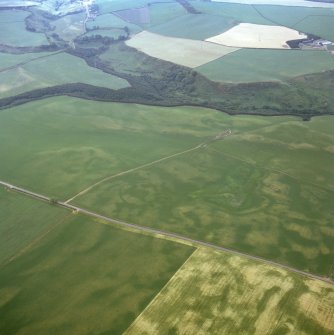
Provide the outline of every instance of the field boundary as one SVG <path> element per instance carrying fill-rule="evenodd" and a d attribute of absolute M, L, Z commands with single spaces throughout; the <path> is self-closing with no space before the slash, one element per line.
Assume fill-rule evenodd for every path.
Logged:
<path fill-rule="evenodd" d="M 192 259 L 199 250 L 199 248 L 196 248 L 191 254 L 177 270 L 169 279 L 167 282 L 160 290 L 152 299 L 148 304 L 135 319 L 129 326 L 122 334 L 122 335 L 126 335 L 127 333 L 130 329 L 135 323 L 143 314 L 146 310 L 150 308 L 150 307 L 158 298 L 161 294 L 162 292 L 170 283 L 180 270 Z"/>
<path fill-rule="evenodd" d="M 233 249 L 217 245 L 212 243 L 194 239 L 188 237 L 180 234 L 166 231 L 144 226 L 137 224 L 105 216 L 92 211 L 63 202 L 53 200 L 44 195 L 36 193 L 0 180 L 0 185 L 16 192 L 21 193 L 39 200 L 61 207 L 66 208 L 76 213 L 80 213 L 94 218 L 101 219 L 118 226 L 119 227 L 124 227 L 131 228 L 139 232 L 145 232 L 154 236 L 161 235 L 169 238 L 173 238 L 175 242 L 185 244 L 185 242 L 190 243 L 195 247 L 204 247 L 239 256 L 259 262 L 275 266 L 309 278 L 319 280 L 334 285 L 334 281 L 329 277 L 313 274 L 282 263 L 249 254 Z"/>
<path fill-rule="evenodd" d="M 54 52 L 50 54 L 41 56 L 35 58 L 29 59 L 31 60 L 24 61 L 8 67 L 1 69 L 0 68 L 0 73 L 15 69 L 21 66 L 23 66 L 29 63 L 42 59 L 54 56 L 55 55 L 62 53 L 64 53 L 64 50 L 59 50 L 61 51 Z"/>

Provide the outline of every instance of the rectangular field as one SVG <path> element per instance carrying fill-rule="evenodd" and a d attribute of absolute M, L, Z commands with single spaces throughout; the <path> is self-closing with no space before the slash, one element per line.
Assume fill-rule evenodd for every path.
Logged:
<path fill-rule="evenodd" d="M 177 233 L 278 261 L 310 272 L 329 275 L 334 253 L 333 244 L 334 234 L 333 223 L 334 180 L 332 169 L 334 165 L 334 136 L 325 130 L 334 121 L 333 117 L 316 118 L 307 123 L 287 117 L 268 118 L 252 117 L 228 117 L 222 114 L 221 119 L 221 128 L 213 138 L 202 141 L 203 145 L 176 157 L 114 178 L 98 185 L 74 200 L 76 204 L 105 214 L 115 218 Z M 226 138 L 224 133 L 231 131 Z"/>
<path fill-rule="evenodd" d="M 120 230 L 85 217 L 73 215 L 72 219 L 58 226 L 19 258 L 1 267 L 0 286 L 0 333 L 8 335 L 17 334 L 30 334 L 41 335 L 48 334 L 59 335 L 67 334 L 76 335 L 107 334 L 120 335 L 133 321 L 168 281 L 194 250 L 190 247 L 164 240 Z"/>
<path fill-rule="evenodd" d="M 207 42 L 187 39 L 177 38 L 160 35 L 146 31 L 144 31 L 136 35 L 126 42 L 127 45 L 147 54 L 147 55 L 167 61 L 192 68 L 200 66 L 237 50 L 236 48 L 232 48 Z M 175 50 L 179 50 L 176 54 Z"/>
<path fill-rule="evenodd" d="M 210 335 L 233 334 L 286 334 L 329 335 L 334 333 L 334 289 L 332 285 L 315 280 L 307 279 L 284 270 L 238 257 L 203 249 L 199 249 L 194 253 L 144 311 L 123 335 L 144 335 L 193 334 Z"/>
<path fill-rule="evenodd" d="M 226 16 L 219 15 L 205 14 L 188 14 L 177 17 L 159 25 L 149 28 L 148 30 L 154 33 L 173 37 L 189 39 L 200 40 L 204 40 L 214 35 L 220 34 L 233 27 L 237 22 L 234 18 Z"/>
<path fill-rule="evenodd" d="M 225 2 L 213 2 L 201 1 L 197 1 L 192 3 L 196 9 L 204 14 L 219 15 L 225 17 L 230 17 L 239 22 L 244 22 L 256 24 L 266 24 L 270 25 L 273 23 L 267 19 L 258 12 L 254 6 L 246 4 Z"/>

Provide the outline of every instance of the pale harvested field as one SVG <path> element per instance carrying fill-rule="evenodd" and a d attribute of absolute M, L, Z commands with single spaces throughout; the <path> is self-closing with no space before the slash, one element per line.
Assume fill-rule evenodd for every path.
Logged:
<path fill-rule="evenodd" d="M 214 2 L 234 3 L 247 4 L 252 4 L 271 5 L 292 6 L 311 7 L 332 8 L 334 8 L 334 4 L 332 3 L 319 2 L 302 0 L 211 0 Z"/>
<path fill-rule="evenodd" d="M 200 335 L 247 334 L 284 334 L 288 335 L 333 334 L 334 328 L 334 287 L 322 282 L 305 278 L 266 264 L 260 264 L 250 260 L 206 249 L 198 249 L 187 261 L 123 335 L 158 334 L 196 334 Z"/>
<path fill-rule="evenodd" d="M 223 46 L 203 41 L 169 37 L 145 31 L 143 31 L 126 42 L 128 46 L 133 47 L 142 52 L 150 56 L 181 65 L 192 68 L 205 64 L 237 50 L 237 48 Z"/>
<path fill-rule="evenodd" d="M 291 40 L 304 38 L 307 36 L 295 30 L 281 26 L 274 26 L 262 25 L 247 23 L 242 23 L 221 34 L 205 39 L 208 41 L 226 46 L 244 48 L 264 48 L 287 49 L 290 47 L 286 44 L 286 41 Z"/>

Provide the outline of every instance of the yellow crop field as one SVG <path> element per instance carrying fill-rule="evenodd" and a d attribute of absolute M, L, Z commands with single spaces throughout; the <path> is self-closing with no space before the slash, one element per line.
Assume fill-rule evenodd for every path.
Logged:
<path fill-rule="evenodd" d="M 241 23 L 236 26 L 221 34 L 205 39 L 208 41 L 226 46 L 242 48 L 262 48 L 285 49 L 291 48 L 287 45 L 286 41 L 299 39 L 308 37 L 304 34 L 302 34 L 295 30 L 281 26 L 275 26 L 246 23 Z"/>
<path fill-rule="evenodd" d="M 245 334 L 320 334 L 325 335 L 333 334 L 334 328 L 334 287 L 329 284 L 297 275 L 282 269 L 237 256 L 233 256 L 207 249 L 201 248 L 192 255 L 129 328 L 124 335 L 154 334 L 196 334 L 200 335 Z"/>

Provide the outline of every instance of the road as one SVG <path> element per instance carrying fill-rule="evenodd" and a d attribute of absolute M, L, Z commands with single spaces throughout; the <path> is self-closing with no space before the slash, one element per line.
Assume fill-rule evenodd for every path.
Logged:
<path fill-rule="evenodd" d="M 66 208 L 73 211 L 87 215 L 91 217 L 101 219 L 120 226 L 134 229 L 140 231 L 155 235 L 158 234 L 181 242 L 186 242 L 191 244 L 196 247 L 205 247 L 243 257 L 287 270 L 306 277 L 322 281 L 334 285 L 334 281 L 329 278 L 320 276 L 303 271 L 297 269 L 280 263 L 255 256 L 235 250 L 217 245 L 211 243 L 190 238 L 179 234 L 143 226 L 112 218 L 69 204 L 65 202 L 57 201 L 55 205 Z M 46 202 L 52 202 L 52 199 L 44 195 L 37 193 L 28 190 L 0 180 L 0 185 L 1 185 L 9 189 Z"/>

